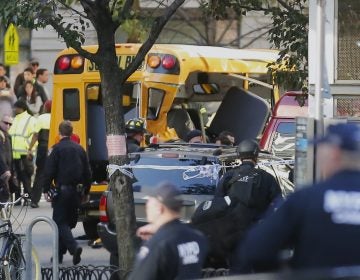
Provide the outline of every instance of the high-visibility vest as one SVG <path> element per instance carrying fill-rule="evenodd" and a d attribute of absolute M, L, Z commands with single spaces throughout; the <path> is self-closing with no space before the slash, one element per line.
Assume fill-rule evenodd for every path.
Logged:
<path fill-rule="evenodd" d="M 20 159 L 21 155 L 27 155 L 28 150 L 31 140 L 32 136 L 35 132 L 36 126 L 36 119 L 32 116 L 26 111 L 15 116 L 12 126 L 9 130 L 9 134 L 11 135 L 12 141 L 12 150 L 14 159 Z"/>

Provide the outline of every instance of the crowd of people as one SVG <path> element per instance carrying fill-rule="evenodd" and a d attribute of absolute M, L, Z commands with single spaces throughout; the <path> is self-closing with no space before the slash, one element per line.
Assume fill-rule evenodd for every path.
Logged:
<path fill-rule="evenodd" d="M 41 162 L 44 158 L 44 154 L 43 147 L 47 146 L 48 136 L 50 124 L 50 117 L 51 103 L 46 87 L 49 77 L 49 71 L 44 68 L 40 68 L 38 60 L 32 59 L 27 67 L 16 76 L 13 86 L 7 74 L 7 69 L 4 64 L 0 63 L 0 118 L 1 124 L 0 129 L 2 141 L 0 142 L 1 162 L 5 169 L 7 174 L 6 187 L 4 191 L 5 200 L 11 192 L 15 194 L 17 198 L 21 195 L 21 185 L 24 193 L 28 193 L 31 198 L 34 197 L 31 203 L 31 207 L 35 208 L 39 207 L 38 202 L 40 198 L 38 192 L 40 185 L 42 174 Z M 34 158 L 38 152 L 36 179 L 32 184 L 32 177 L 35 171 L 35 165 Z"/>

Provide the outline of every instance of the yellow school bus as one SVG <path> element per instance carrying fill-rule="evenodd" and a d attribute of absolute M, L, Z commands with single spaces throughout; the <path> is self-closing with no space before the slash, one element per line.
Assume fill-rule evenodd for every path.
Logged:
<path fill-rule="evenodd" d="M 123 95 L 125 118 L 139 117 L 146 120 L 148 131 L 157 136 L 163 141 L 182 139 L 190 129 L 195 128 L 203 130 L 208 129 L 210 139 L 218 134 L 220 129 L 242 131 L 236 137 L 242 137 L 243 131 L 247 130 L 249 110 L 257 110 L 253 98 L 249 101 L 248 96 L 256 96 L 260 99 L 277 100 L 278 96 L 271 82 L 271 77 L 266 66 L 277 59 L 279 51 L 265 50 L 243 50 L 218 47 L 158 44 L 153 46 L 145 58 L 144 63 L 128 78 Z M 83 223 L 86 234 L 93 238 L 96 234 L 96 226 L 98 214 L 98 200 L 101 194 L 106 188 L 106 167 L 108 163 L 105 127 L 105 117 L 102 101 L 99 72 L 95 64 L 84 58 L 72 49 L 65 49 L 58 54 L 54 67 L 52 113 L 49 140 L 49 147 L 56 143 L 59 123 L 66 118 L 73 123 L 74 131 L 80 138 L 80 144 L 84 147 L 88 154 L 93 173 L 93 184 L 90 191 L 91 200 L 88 206 L 83 209 Z M 117 44 L 116 49 L 119 67 L 124 69 L 129 65 L 142 45 L 136 44 Z M 83 46 L 89 52 L 96 52 L 98 46 Z M 242 125 L 233 127 L 228 125 L 239 123 L 239 120 L 245 120 L 246 126 Z M 228 119 L 238 111 L 244 113 L 236 117 L 236 121 Z M 259 133 L 259 129 L 254 124 L 253 135 Z M 221 107 L 224 103 L 231 104 L 230 109 Z M 259 117 L 259 123 L 264 123 L 263 117 Z M 218 112 L 224 112 L 223 116 L 218 116 Z M 265 108 L 263 114 L 269 113 Z M 256 122 L 252 116 L 251 122 Z"/>
<path fill-rule="evenodd" d="M 279 98 L 279 93 L 276 86 L 271 83 L 271 75 L 268 71 L 268 64 L 277 60 L 279 51 L 271 50 L 244 50 L 219 47 L 184 45 L 154 45 L 147 55 L 145 64 L 141 95 L 140 117 L 146 119 L 148 130 L 153 134 L 157 134 L 162 141 L 166 141 L 177 136 L 182 140 L 188 128 L 175 128 L 176 134 L 170 129 L 172 125 L 179 125 L 179 122 L 189 122 L 181 112 L 184 108 L 190 116 L 190 121 L 195 123 L 189 127 L 204 129 L 208 119 L 216 113 L 222 101 L 232 87 L 238 87 L 252 92 L 274 104 Z M 220 124 L 224 129 L 233 130 L 225 124 Z M 182 118 L 177 119 L 176 114 Z M 206 114 L 201 113 L 206 109 Z M 218 130 L 212 133 L 217 134 Z"/>

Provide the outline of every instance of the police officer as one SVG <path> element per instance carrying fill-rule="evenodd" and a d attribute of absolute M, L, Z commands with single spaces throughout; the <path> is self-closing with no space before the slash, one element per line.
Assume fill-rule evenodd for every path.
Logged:
<path fill-rule="evenodd" d="M 64 255 L 68 249 L 73 258 L 73 264 L 76 265 L 81 261 L 82 248 L 77 243 L 72 234 L 71 229 L 76 226 L 78 216 L 77 212 L 82 199 L 87 196 L 91 185 L 91 174 L 90 167 L 86 153 L 80 145 L 70 140 L 72 134 L 73 128 L 70 121 L 62 121 L 59 126 L 60 142 L 54 146 L 46 161 L 44 173 L 44 181 L 43 186 L 45 199 L 52 202 L 53 212 L 53 219 L 58 226 L 59 234 L 59 262 L 61 263 Z M 55 181 L 56 194 L 49 198 L 48 191 L 52 181 Z"/>
<path fill-rule="evenodd" d="M 239 250 L 240 259 L 238 265 L 245 264 L 258 271 L 263 270 L 276 269 L 279 264 L 279 253 L 286 246 L 291 246 L 294 250 L 290 266 L 295 269 L 310 269 L 360 265 L 360 251 L 356 249 L 360 246 L 360 131 L 359 125 L 351 124 L 337 124 L 328 126 L 325 136 L 314 141 L 318 149 L 317 159 L 323 179 L 322 181 L 310 186 L 302 188 L 291 195 L 287 199 L 277 210 L 274 214 L 268 217 L 249 232 Z"/>
<path fill-rule="evenodd" d="M 258 143 L 252 139 L 244 139 L 237 147 L 237 152 L 238 156 L 241 160 L 241 165 L 226 172 L 221 178 L 217 187 L 216 196 L 229 197 L 232 205 L 236 205 L 230 209 L 231 216 L 227 219 L 221 222 L 230 224 L 223 225 L 223 229 L 231 228 L 226 237 L 222 237 L 220 249 L 211 243 L 211 254 L 209 256 L 209 261 L 213 266 L 226 265 L 231 265 L 236 259 L 234 254 L 237 244 L 251 225 L 259 221 L 276 197 L 281 197 L 281 189 L 275 178 L 270 173 L 256 167 L 259 151 Z M 212 248 L 217 248 L 216 252 Z"/>
<path fill-rule="evenodd" d="M 277 197 L 281 196 L 281 189 L 278 182 L 276 180 L 271 174 L 262 169 L 256 168 L 259 151 L 260 151 L 258 143 L 252 139 L 246 139 L 239 143 L 237 149 L 237 153 L 242 162 L 240 166 L 225 173 L 218 184 L 217 191 L 217 196 L 224 196 L 228 195 L 231 197 L 235 197 L 240 199 L 251 208 L 254 210 L 254 215 L 253 220 L 254 222 L 260 219 L 269 206 Z"/>
<path fill-rule="evenodd" d="M 128 153 L 136 152 L 141 150 L 140 145 L 143 140 L 144 140 L 144 135 L 146 131 L 145 126 L 145 124 L 143 120 L 136 118 L 127 121 L 125 126 L 127 138 L 126 137 L 127 149 Z"/>
<path fill-rule="evenodd" d="M 201 271 L 207 251 L 207 243 L 206 239 L 202 234 L 179 221 L 181 208 L 183 204 L 180 191 L 173 184 L 165 183 L 156 188 L 149 196 L 146 206 L 146 213 L 149 224 L 139 228 L 137 231 L 137 235 L 146 241 L 139 251 L 135 265 L 129 279 L 134 280 L 147 279 L 145 280 L 160 279 L 164 280 L 171 279 L 196 279 L 201 277 Z"/>

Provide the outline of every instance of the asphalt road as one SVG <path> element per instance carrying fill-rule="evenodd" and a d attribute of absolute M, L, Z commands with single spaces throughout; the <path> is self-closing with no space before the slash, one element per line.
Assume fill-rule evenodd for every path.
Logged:
<path fill-rule="evenodd" d="M 39 256 L 41 266 L 46 267 L 51 266 L 50 259 L 52 255 L 52 244 L 53 237 L 50 225 L 44 222 L 39 222 L 34 225 L 32 232 L 32 242 Z M 40 201 L 40 207 L 35 209 L 30 207 L 14 206 L 12 218 L 13 228 L 16 233 L 26 233 L 26 230 L 33 219 L 39 216 L 46 216 L 51 218 L 52 214 L 52 209 L 49 202 L 44 201 Z M 89 240 L 78 240 L 79 244 L 83 249 L 80 265 L 90 265 L 99 266 L 108 265 L 109 263 L 110 254 L 103 248 L 94 249 L 88 245 Z M 81 223 L 78 223 L 75 229 L 73 229 L 73 233 L 74 237 L 79 237 L 84 236 L 84 231 Z M 72 257 L 68 252 L 64 257 L 62 266 L 72 266 Z"/>

